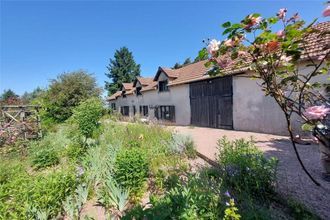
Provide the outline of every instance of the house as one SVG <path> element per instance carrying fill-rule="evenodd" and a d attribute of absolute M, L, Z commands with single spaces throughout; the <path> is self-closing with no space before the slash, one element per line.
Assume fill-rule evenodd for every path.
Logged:
<path fill-rule="evenodd" d="M 138 113 L 143 117 L 155 118 L 159 120 L 170 122 L 179 125 L 190 125 L 217 128 L 231 129 L 276 134 L 287 134 L 286 122 L 283 114 L 278 106 L 275 102 L 272 97 L 266 97 L 258 85 L 262 80 L 251 80 L 252 71 L 250 70 L 248 65 L 242 67 L 232 66 L 225 69 L 225 76 L 210 77 L 207 73 L 208 69 L 204 65 L 206 61 L 201 61 L 176 69 L 172 69 L 163 67 L 159 67 L 154 78 L 145 78 L 139 77 L 131 84 L 123 83 L 121 90 L 109 97 L 109 102 L 111 106 L 115 106 L 123 115 L 132 116 Z M 323 46 L 330 43 L 330 35 L 325 36 L 321 41 L 313 35 L 309 37 L 306 52 L 311 56 L 316 57 L 324 54 Z M 330 30 L 330 22 L 324 22 L 315 26 L 315 28 L 326 30 Z M 301 72 L 306 71 L 305 63 L 302 56 L 301 68 Z M 328 76 L 323 76 L 322 80 L 326 81 Z M 300 126 L 297 122 L 294 126 L 298 129 Z"/>

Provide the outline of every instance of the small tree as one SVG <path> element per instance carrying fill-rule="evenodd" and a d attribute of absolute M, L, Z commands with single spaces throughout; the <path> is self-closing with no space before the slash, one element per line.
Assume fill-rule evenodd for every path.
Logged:
<path fill-rule="evenodd" d="M 39 101 L 44 110 L 43 118 L 48 119 L 57 122 L 62 122 L 69 118 L 72 114 L 73 108 L 79 105 L 83 101 L 89 98 L 94 97 L 99 97 L 101 92 L 101 88 L 97 87 L 96 80 L 93 76 L 85 71 L 80 70 L 59 75 L 56 79 L 51 80 L 51 83 L 48 90 L 44 93 Z"/>
<path fill-rule="evenodd" d="M 112 82 L 105 81 L 105 88 L 108 92 L 109 95 L 114 94 L 119 88 L 122 83 L 126 83 L 133 82 L 134 79 L 138 76 L 140 76 L 140 65 L 135 62 L 132 52 L 129 51 L 127 47 L 123 47 L 118 50 L 117 49 L 114 55 L 114 59 L 110 59 L 110 63 L 107 67 L 108 72 L 105 74 L 111 81 Z"/>
<path fill-rule="evenodd" d="M 323 84 L 316 78 L 321 75 L 329 74 L 329 68 L 330 64 L 329 59 L 330 47 L 323 40 L 325 35 L 329 34 L 329 30 L 323 31 L 314 28 L 313 26 L 316 20 L 308 25 L 300 19 L 297 13 L 288 18 L 286 9 L 280 9 L 276 16 L 268 18 L 263 18 L 258 14 L 252 14 L 247 16 L 239 23 L 235 23 L 227 22 L 222 25 L 225 29 L 223 33 L 227 38 L 223 41 L 212 40 L 208 43 L 207 50 L 210 55 L 206 66 L 213 67 L 209 75 L 224 74 L 226 68 L 230 66 L 241 67 L 247 67 L 246 63 L 255 73 L 254 77 L 262 79 L 261 87 L 267 96 L 271 96 L 276 102 L 283 112 L 285 117 L 292 144 L 297 157 L 303 169 L 313 182 L 319 185 L 308 172 L 301 161 L 294 139 L 292 128 L 292 122 L 294 114 L 298 115 L 305 123 L 303 127 L 310 129 L 319 124 L 330 110 L 324 106 L 328 102 L 322 91 Z M 324 46 L 322 55 L 316 57 L 309 53 L 307 46 L 308 38 L 312 35 L 317 38 L 320 44 Z M 302 58 L 307 63 L 305 69 L 309 71 L 305 74 L 300 72 L 299 65 L 302 65 Z M 278 25 L 283 26 L 281 30 L 274 32 L 273 25 Z M 200 52 L 201 58 L 205 57 L 206 50 L 205 49 Z"/>
<path fill-rule="evenodd" d="M 78 126 L 78 128 L 80 132 L 83 136 L 87 138 L 92 136 L 93 133 L 97 127 L 104 110 L 103 105 L 100 99 L 96 98 L 92 98 L 81 102 L 81 104 L 80 105 L 76 107 L 73 111 L 72 119 Z"/>

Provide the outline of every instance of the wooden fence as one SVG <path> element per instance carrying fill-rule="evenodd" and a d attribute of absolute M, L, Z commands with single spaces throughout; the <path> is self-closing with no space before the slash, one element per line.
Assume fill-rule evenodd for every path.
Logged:
<path fill-rule="evenodd" d="M 10 130 L 11 128 L 15 128 L 15 130 L 19 130 L 20 134 L 25 140 L 28 139 L 38 138 L 42 137 L 40 118 L 39 114 L 40 106 L 36 105 L 4 105 L 0 107 L 0 128 Z"/>

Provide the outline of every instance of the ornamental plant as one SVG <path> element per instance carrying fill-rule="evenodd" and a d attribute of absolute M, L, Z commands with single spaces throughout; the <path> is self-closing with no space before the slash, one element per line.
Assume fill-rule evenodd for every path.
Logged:
<path fill-rule="evenodd" d="M 329 58 L 330 46 L 326 39 L 330 32 L 329 30 L 322 30 L 315 28 L 316 19 L 312 22 L 308 24 L 296 13 L 291 16 L 287 16 L 287 9 L 281 8 L 276 15 L 268 18 L 264 18 L 259 14 L 255 13 L 247 16 L 239 23 L 225 22 L 222 26 L 224 29 L 223 34 L 226 39 L 222 41 L 214 40 L 209 41 L 206 47 L 199 54 L 200 58 L 209 57 L 205 65 L 210 68 L 209 74 L 212 76 L 220 74 L 224 75 L 228 69 L 248 69 L 254 72 L 253 78 L 259 78 L 262 82 L 260 85 L 266 96 L 271 96 L 276 102 L 281 109 L 285 117 L 292 144 L 297 157 L 303 169 L 310 178 L 318 185 L 319 185 L 308 172 L 304 166 L 297 151 L 292 130 L 293 115 L 297 114 L 304 123 L 304 128 L 310 129 L 321 123 L 330 110 L 327 106 L 329 102 L 323 91 L 325 86 L 329 89 L 329 83 L 325 85 L 320 82 L 319 75 L 329 75 L 329 69 L 330 63 Z M 318 46 L 322 46 L 321 52 L 316 56 L 308 52 L 311 48 L 307 48 L 308 42 L 314 36 L 318 42 Z M 330 16 L 329 5 L 323 12 L 324 16 Z M 299 70 L 304 67 L 304 74 Z"/>
<path fill-rule="evenodd" d="M 97 98 L 90 98 L 83 102 L 73 110 L 72 120 L 78 125 L 78 128 L 81 134 L 85 137 L 91 137 L 93 133 L 97 128 L 99 124 L 99 121 L 102 116 L 104 108 L 103 107 L 101 100 Z"/>

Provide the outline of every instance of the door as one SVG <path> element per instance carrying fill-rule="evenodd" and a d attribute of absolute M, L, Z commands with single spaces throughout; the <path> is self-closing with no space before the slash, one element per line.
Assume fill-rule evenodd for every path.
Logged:
<path fill-rule="evenodd" d="M 232 79 L 231 75 L 226 77 L 206 80 L 190 84 L 190 93 L 191 115 L 191 124 L 197 126 L 217 128 L 233 129 L 233 118 L 232 85 Z"/>

